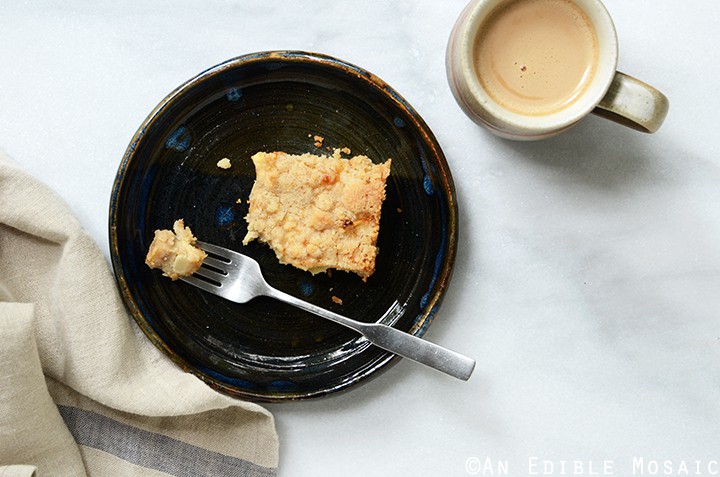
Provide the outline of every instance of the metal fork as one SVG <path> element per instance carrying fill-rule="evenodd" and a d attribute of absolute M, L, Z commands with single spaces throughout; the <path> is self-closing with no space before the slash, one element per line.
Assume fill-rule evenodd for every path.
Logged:
<path fill-rule="evenodd" d="M 237 303 L 245 303 L 258 296 L 268 296 L 282 301 L 351 329 L 361 334 L 373 344 L 388 351 L 428 366 L 462 380 L 468 380 L 473 371 L 475 360 L 384 324 L 360 322 L 319 307 L 276 289 L 271 286 L 265 281 L 258 263 L 252 258 L 228 249 L 203 242 L 197 242 L 198 246 L 210 254 L 204 261 L 202 266 L 193 276 L 181 277 L 184 281 L 201 289 Z"/>

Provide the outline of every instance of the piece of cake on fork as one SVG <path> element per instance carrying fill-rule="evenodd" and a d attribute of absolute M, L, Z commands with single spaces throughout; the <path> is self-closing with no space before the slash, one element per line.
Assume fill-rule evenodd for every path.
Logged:
<path fill-rule="evenodd" d="M 145 262 L 151 269 L 161 269 L 165 275 L 175 280 L 183 276 L 190 276 L 199 269 L 207 255 L 204 251 L 196 245 L 197 240 L 190 228 L 185 226 L 183 219 L 177 219 L 173 225 L 173 230 L 156 230 L 147 254 Z"/>

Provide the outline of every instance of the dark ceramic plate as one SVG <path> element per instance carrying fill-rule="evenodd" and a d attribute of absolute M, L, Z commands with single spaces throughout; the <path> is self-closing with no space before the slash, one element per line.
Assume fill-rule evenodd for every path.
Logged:
<path fill-rule="evenodd" d="M 394 360 L 395 356 L 371 345 L 354 332 L 269 298 L 258 298 L 247 304 L 235 304 L 179 281 L 174 282 L 144 265 L 144 258 L 155 229 L 171 227 L 175 219 L 184 218 L 198 239 L 243 252 L 259 261 L 268 283 L 282 290 L 339 313 L 366 322 L 381 321 L 416 335 L 422 335 L 435 315 L 451 274 L 457 242 L 457 212 L 453 182 L 441 149 L 423 120 L 402 97 L 377 77 L 351 64 L 323 55 L 300 52 L 268 52 L 242 56 L 209 69 L 176 89 L 149 115 L 132 140 L 121 163 L 113 189 L 110 207 L 110 241 L 112 261 L 121 294 L 133 317 L 152 342 L 181 366 L 217 389 L 248 400 L 277 401 L 315 397 L 342 390 L 375 374 Z M 393 158 L 382 214 L 376 272 L 365 282 L 353 274 L 339 273 L 313 275 L 279 263 L 270 248 L 256 241 L 244 247 L 241 242 L 246 232 L 247 199 L 255 178 L 250 156 L 258 151 L 327 152 L 327 147 L 349 147 L 353 154 L 364 154 L 378 162 Z M 216 166 L 217 161 L 227 156 L 233 164 L 227 171 Z M 322 149 L 315 146 L 312 136 L 324 137 Z M 332 296 L 341 298 L 342 304 L 334 303 Z"/>

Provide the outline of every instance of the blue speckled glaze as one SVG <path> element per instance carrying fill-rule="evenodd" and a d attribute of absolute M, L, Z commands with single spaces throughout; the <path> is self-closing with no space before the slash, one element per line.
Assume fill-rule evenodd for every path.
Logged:
<path fill-rule="evenodd" d="M 291 381 L 287 380 L 277 380 L 270 382 L 268 387 L 273 391 L 286 393 L 297 389 L 297 384 Z"/>
<path fill-rule="evenodd" d="M 447 245 L 449 231 L 448 229 L 449 225 L 448 211 L 449 207 L 448 198 L 445 194 L 438 194 L 437 197 L 442 205 L 439 207 L 440 217 L 441 239 L 437 254 L 435 258 L 432 277 L 426 293 L 422 297 L 420 301 L 421 308 L 424 310 L 427 306 L 431 298 L 435 292 L 434 288 L 443 269 L 443 265 L 445 261 L 445 252 Z M 420 155 L 420 161 L 424 172 L 423 187 L 427 195 L 434 195 L 435 190 L 433 184 L 432 175 L 436 174 L 436 170 L 427 160 L 423 155 Z M 422 335 L 431 322 L 437 310 L 437 304 L 430 310 L 425 310 L 427 314 L 427 319 L 423 321 L 418 334 Z"/>
<path fill-rule="evenodd" d="M 438 309 L 438 305 L 434 305 L 431 309 L 426 311 L 426 317 L 422 320 L 422 324 L 418 329 L 416 333 L 417 336 L 423 336 L 429 327 L 433 320 Z"/>
<path fill-rule="evenodd" d="M 425 310 L 434 291 L 434 288 L 442 269 L 444 257 L 444 252 L 446 245 L 447 230 L 446 229 L 447 224 L 445 214 L 443 213 L 441 218 L 442 228 L 442 237 L 441 246 L 435 260 L 433 275 L 427 291 L 422 297 L 420 301 L 421 310 L 422 308 L 427 315 L 425 320 L 423 320 L 418 332 L 419 337 L 423 335 L 432 321 L 437 310 L 437 303 L 429 310 Z"/>
<path fill-rule="evenodd" d="M 434 190 L 433 182 L 430 173 L 426 158 L 420 153 L 419 158 L 424 172 L 423 183 L 423 187 L 427 195 L 433 195 L 435 191 Z"/>
<path fill-rule="evenodd" d="M 191 142 L 191 138 L 187 126 L 180 126 L 169 136 L 165 143 L 165 148 L 175 150 L 179 152 L 183 152 L 187 151 L 190 146 Z"/>
<path fill-rule="evenodd" d="M 441 216 L 442 240 L 437 254 L 435 259 L 433 273 L 427 292 L 422 297 L 420 302 L 421 308 L 425 308 L 427 305 L 436 283 L 443 264 L 444 252 L 446 245 L 447 229 L 446 219 L 444 212 Z"/>
<path fill-rule="evenodd" d="M 215 214 L 215 218 L 216 224 L 220 227 L 226 227 L 230 225 L 234 222 L 235 218 L 235 213 L 233 207 L 229 206 L 222 206 L 217 208 Z"/>
<path fill-rule="evenodd" d="M 237 88 L 230 88 L 226 93 L 226 97 L 228 101 L 235 102 L 241 99 L 243 94 L 241 89 Z"/>
<path fill-rule="evenodd" d="M 397 127 L 402 128 L 406 127 L 407 124 L 406 123 L 403 119 L 399 117 L 395 117 L 393 120 L 393 122 Z"/>
<path fill-rule="evenodd" d="M 231 385 L 236 386 L 247 389 L 256 389 L 259 387 L 251 381 L 230 376 L 227 376 L 216 371 L 212 369 L 205 367 L 199 366 L 198 369 L 202 371 L 202 372 L 218 381 L 226 383 Z"/>
<path fill-rule="evenodd" d="M 434 193 L 434 189 L 431 178 L 427 175 L 425 175 L 423 179 L 423 187 L 427 195 L 433 195 Z"/>
<path fill-rule="evenodd" d="M 304 297 L 308 297 L 310 296 L 315 292 L 316 288 L 314 283 L 310 280 L 304 280 L 298 284 L 298 288 L 300 292 Z"/>

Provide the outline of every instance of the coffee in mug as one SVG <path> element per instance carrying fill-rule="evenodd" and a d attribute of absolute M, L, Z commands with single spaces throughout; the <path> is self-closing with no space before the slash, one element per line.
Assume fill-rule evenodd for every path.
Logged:
<path fill-rule="evenodd" d="M 564 109 L 578 99 L 586 90 L 595 74 L 598 57 L 598 40 L 591 21 L 579 7 L 569 0 L 514 0 L 497 8 L 485 21 L 481 27 L 475 46 L 476 72 L 483 87 L 494 100 L 507 109 L 518 113 L 536 116 L 550 114 Z"/>
<path fill-rule="evenodd" d="M 645 132 L 655 132 L 668 112 L 668 99 L 654 88 L 616 70 L 618 53 L 616 32 L 610 16 L 600 0 L 473 0 L 462 13 L 451 34 L 447 52 L 447 71 L 451 90 L 463 110 L 474 120 L 498 135 L 514 139 L 540 139 L 555 135 L 567 129 L 591 112 Z"/>

